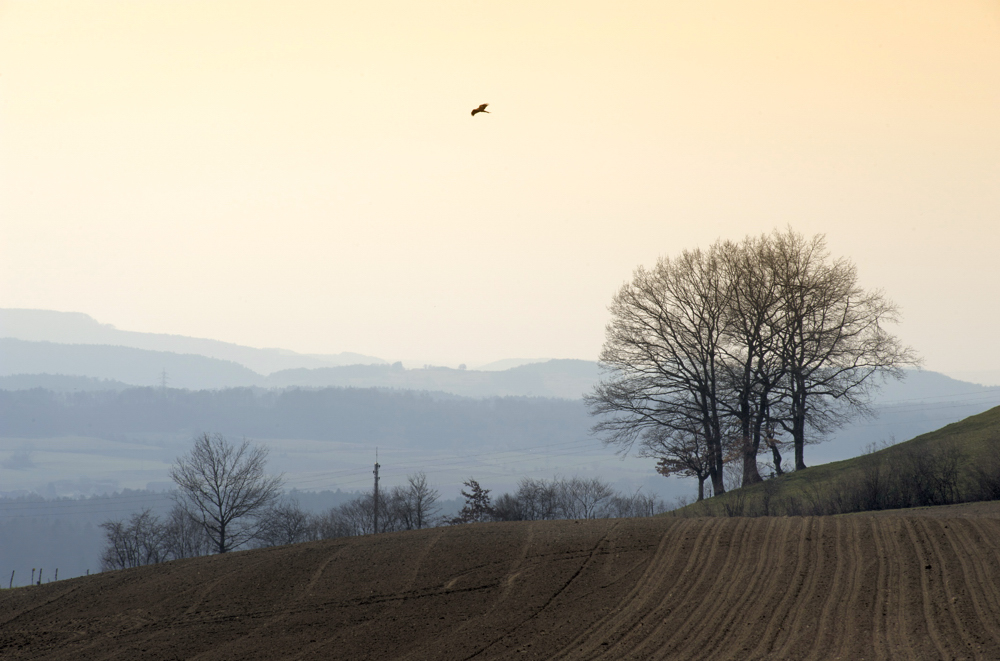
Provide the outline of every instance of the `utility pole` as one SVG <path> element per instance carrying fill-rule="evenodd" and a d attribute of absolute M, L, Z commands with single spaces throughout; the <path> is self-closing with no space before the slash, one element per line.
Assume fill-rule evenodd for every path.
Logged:
<path fill-rule="evenodd" d="M 161 373 L 161 389 L 165 394 L 167 387 L 168 377 L 165 367 Z"/>
<path fill-rule="evenodd" d="M 374 528 L 373 532 L 377 534 L 379 530 L 378 529 L 379 494 L 379 470 L 380 466 L 378 462 L 378 450 L 376 447 L 376 462 L 374 466 L 374 514 L 373 516 Z"/>

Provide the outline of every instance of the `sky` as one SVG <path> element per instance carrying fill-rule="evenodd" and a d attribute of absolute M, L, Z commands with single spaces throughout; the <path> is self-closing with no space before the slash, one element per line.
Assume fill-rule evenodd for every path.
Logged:
<path fill-rule="evenodd" d="M 825 233 L 832 255 L 852 259 L 866 288 L 881 289 L 903 310 L 897 334 L 924 358 L 926 369 L 965 374 L 1000 369 L 1000 257 L 1000 1 L 881 1 L 455 1 L 389 2 L 158 0 L 0 0 L 0 307 L 78 311 L 126 330 L 172 333 L 310 353 L 352 352 L 445 365 L 534 357 L 597 359 L 612 297 L 637 267 L 686 250 L 789 226 L 806 235 Z M 482 102 L 491 114 L 469 115 Z"/>

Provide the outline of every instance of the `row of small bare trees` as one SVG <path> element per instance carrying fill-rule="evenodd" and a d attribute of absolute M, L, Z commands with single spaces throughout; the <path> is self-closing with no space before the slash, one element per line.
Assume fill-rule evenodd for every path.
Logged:
<path fill-rule="evenodd" d="M 867 408 L 872 393 L 884 377 L 902 377 L 902 367 L 918 363 L 914 353 L 886 329 L 899 318 L 896 306 L 879 291 L 867 291 L 859 285 L 856 267 L 846 259 L 831 260 L 822 235 L 808 239 L 790 230 L 733 242 L 718 241 L 707 250 L 684 251 L 678 258 L 661 258 L 653 269 L 639 268 L 613 299 L 600 363 L 605 375 L 586 400 L 599 421 L 594 428 L 622 452 L 629 452 L 637 442 L 639 455 L 659 459 L 659 472 L 697 477 L 701 500 L 704 482 L 710 479 L 715 495 L 724 493 L 724 463 L 734 459 L 742 462 L 742 485 L 759 482 L 758 454 L 771 454 L 777 472 L 781 472 L 780 446 L 786 441 L 793 447 L 795 470 L 805 468 L 804 451 L 808 433 L 820 436 Z"/>
<path fill-rule="evenodd" d="M 265 471 L 268 449 L 246 441 L 235 445 L 220 434 L 198 436 L 190 453 L 177 459 L 169 473 L 178 487 L 174 506 L 165 522 L 148 509 L 134 514 L 127 520 L 110 520 L 103 523 L 107 543 L 101 557 L 102 569 L 118 569 L 201 555 L 211 552 L 224 553 L 248 544 L 266 530 L 268 518 L 263 515 L 277 505 L 283 483 L 282 476 L 268 476 Z"/>
<path fill-rule="evenodd" d="M 134 514 L 126 520 L 110 520 L 100 524 L 105 532 L 106 544 L 100 559 L 102 571 L 134 567 L 177 559 L 207 555 L 213 547 L 212 542 L 201 526 L 180 507 L 176 505 L 164 521 L 148 508 Z"/>
<path fill-rule="evenodd" d="M 438 491 L 428 485 L 426 476 L 423 472 L 408 476 L 406 485 L 394 487 L 379 494 L 378 503 L 378 515 L 376 520 L 374 493 L 369 492 L 330 510 L 316 519 L 317 538 L 332 538 L 419 529 L 436 526 L 441 522 Z M 375 520 L 379 526 L 375 529 Z"/>
<path fill-rule="evenodd" d="M 639 492 L 628 494 L 619 492 L 598 478 L 571 477 L 551 480 L 523 478 L 514 492 L 502 494 L 494 500 L 489 499 L 489 490 L 481 488 L 477 481 L 471 479 L 464 484 L 468 489 L 462 491 L 466 503 L 459 515 L 449 522 L 455 524 L 482 521 L 516 521 L 611 518 L 652 516 L 666 511 L 667 506 L 660 498 Z"/>
<path fill-rule="evenodd" d="M 173 508 L 165 520 L 146 508 L 125 520 L 110 520 L 102 523 L 107 541 L 100 560 L 103 570 L 133 567 L 212 553 L 225 553 L 239 548 L 281 545 L 317 539 L 424 528 L 439 523 L 439 493 L 429 485 L 423 472 L 409 476 L 406 485 L 392 488 L 376 500 L 370 492 L 318 516 L 303 511 L 296 502 L 280 500 L 282 477 L 266 475 L 267 448 L 244 441 L 237 445 L 218 435 L 204 434 L 197 438 L 191 452 L 177 460 L 170 473 L 178 487 Z"/>
<path fill-rule="evenodd" d="M 467 501 L 458 516 L 446 519 L 440 515 L 440 493 L 429 485 L 423 472 L 408 476 L 406 484 L 382 491 L 377 499 L 371 491 L 317 516 L 303 511 L 295 501 L 280 499 L 281 478 L 265 474 L 266 448 L 245 442 L 233 444 L 220 435 L 204 434 L 196 439 L 193 451 L 177 460 L 170 473 L 178 486 L 174 506 L 165 520 L 147 508 L 125 520 L 110 520 L 102 523 L 107 543 L 101 557 L 102 570 L 126 568 L 213 553 L 224 553 L 238 548 L 275 546 L 314 540 L 418 529 L 439 525 L 487 521 L 571 518 L 576 519 L 653 515 L 667 509 L 661 500 L 639 493 L 621 494 L 599 479 L 523 479 L 514 493 L 504 494 L 492 504 L 488 491 L 471 478 L 462 493 Z"/>
<path fill-rule="evenodd" d="M 242 547 L 257 548 L 284 545 L 316 540 L 431 527 L 440 524 L 437 490 L 430 487 L 424 473 L 408 476 L 407 485 L 393 488 L 379 495 L 378 531 L 374 529 L 374 499 L 372 493 L 363 494 L 348 502 L 317 515 L 304 511 L 295 500 L 279 500 L 238 520 L 242 533 L 239 545 L 231 541 L 226 546 L 227 552 Z M 115 520 L 103 522 L 106 544 L 101 557 L 102 570 L 127 568 L 219 552 L 219 544 L 213 537 L 213 527 L 205 525 L 178 503 L 164 520 L 147 508 L 125 520 Z"/>

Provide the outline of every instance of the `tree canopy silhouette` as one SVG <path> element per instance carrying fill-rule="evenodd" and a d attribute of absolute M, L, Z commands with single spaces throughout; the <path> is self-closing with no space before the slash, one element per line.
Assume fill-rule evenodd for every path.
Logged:
<path fill-rule="evenodd" d="M 724 493 L 723 463 L 742 454 L 744 485 L 761 480 L 755 460 L 761 451 L 776 451 L 775 429 L 784 430 L 794 447 L 796 469 L 805 468 L 804 453 L 808 429 L 818 437 L 868 409 L 869 398 L 885 378 L 902 378 L 902 367 L 918 363 L 913 351 L 888 332 L 885 325 L 898 320 L 898 308 L 879 291 L 867 291 L 858 284 L 857 269 L 846 259 L 831 260 L 822 235 L 807 239 L 790 229 L 737 242 L 719 241 L 706 250 L 683 251 L 677 258 L 661 258 L 653 269 L 639 268 L 614 297 L 600 362 L 604 375 L 586 400 L 593 414 L 601 416 L 594 429 L 626 454 L 638 439 L 640 455 L 663 458 L 658 470 L 702 475 L 706 468 L 715 494 Z"/>

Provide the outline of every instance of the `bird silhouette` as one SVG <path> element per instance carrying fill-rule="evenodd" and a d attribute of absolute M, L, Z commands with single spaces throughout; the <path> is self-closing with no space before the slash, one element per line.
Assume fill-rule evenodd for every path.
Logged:
<path fill-rule="evenodd" d="M 472 110 L 471 115 L 474 116 L 478 113 L 482 112 L 489 114 L 489 111 L 486 110 L 486 107 L 490 104 L 484 103 L 478 107 Z"/>

